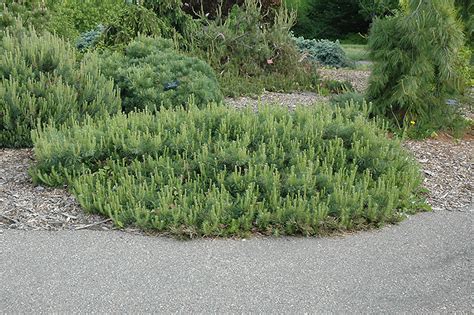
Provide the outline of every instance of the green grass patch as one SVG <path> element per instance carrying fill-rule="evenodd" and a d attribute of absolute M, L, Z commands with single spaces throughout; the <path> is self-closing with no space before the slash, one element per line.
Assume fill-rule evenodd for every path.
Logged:
<path fill-rule="evenodd" d="M 341 44 L 342 47 L 346 54 L 346 55 L 350 60 L 355 61 L 366 61 L 370 60 L 369 57 L 369 52 L 367 48 L 367 45 L 355 44 Z"/>
<path fill-rule="evenodd" d="M 399 221 L 405 212 L 412 212 L 424 207 L 417 195 L 422 179 L 417 164 L 401 147 L 399 141 L 387 139 L 385 130 L 376 122 L 367 119 L 367 108 L 348 106 L 342 109 L 323 105 L 306 108 L 302 106 L 291 113 L 285 109 L 261 107 L 256 114 L 253 110 L 240 111 L 213 105 L 201 110 L 193 107 L 188 111 L 181 109 L 163 110 L 154 115 L 147 113 L 120 114 L 110 118 L 91 119 L 68 128 L 48 126 L 34 132 L 36 164 L 31 171 L 34 181 L 53 186 L 68 184 L 84 209 L 110 217 L 117 226 L 135 226 L 176 235 L 193 236 L 243 236 L 253 233 L 299 235 L 315 235 L 343 229 L 360 229 Z"/>

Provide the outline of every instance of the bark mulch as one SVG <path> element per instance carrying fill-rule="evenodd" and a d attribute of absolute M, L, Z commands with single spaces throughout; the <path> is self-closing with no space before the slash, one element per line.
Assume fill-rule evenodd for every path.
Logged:
<path fill-rule="evenodd" d="M 108 229 L 112 227 L 111 223 L 100 216 L 87 214 L 81 209 L 75 198 L 64 189 L 55 189 L 33 184 L 27 170 L 34 161 L 32 149 L 1 149 L 0 154 L 0 227 L 24 230 L 53 230 L 76 229 Z"/>

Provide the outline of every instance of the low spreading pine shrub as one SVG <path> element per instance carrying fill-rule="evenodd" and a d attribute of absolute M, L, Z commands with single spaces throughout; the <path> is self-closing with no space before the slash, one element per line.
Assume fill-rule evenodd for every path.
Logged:
<path fill-rule="evenodd" d="M 347 57 L 339 42 L 340 41 L 321 40 L 309 39 L 305 39 L 302 37 L 296 37 L 295 40 L 298 47 L 301 53 L 305 54 L 309 59 L 322 65 L 332 67 L 338 68 L 351 66 L 351 62 Z"/>
<path fill-rule="evenodd" d="M 356 103 L 354 104 L 360 105 L 364 103 L 365 99 L 363 94 L 352 91 L 344 93 L 331 96 L 330 103 L 333 105 L 342 106 L 346 106 L 349 104 Z"/>
<path fill-rule="evenodd" d="M 0 39 L 6 33 L 4 33 L 7 29 L 16 28 L 16 24 L 21 20 L 22 24 L 33 27 L 37 30 L 41 31 L 48 27 L 51 13 L 43 2 L 39 0 L 19 1 L 13 0 L 0 0 Z"/>
<path fill-rule="evenodd" d="M 14 37 L 8 32 L 0 41 L 0 109 L 0 147 L 19 147 L 31 145 L 30 131 L 40 123 L 49 122 L 59 124 L 69 121 L 82 119 L 87 115 L 93 116 L 117 112 L 120 108 L 120 99 L 114 87 L 113 82 L 102 75 L 98 70 L 98 61 L 96 55 L 87 55 L 80 64 L 76 63 L 76 51 L 65 41 L 48 33 L 39 35 L 32 29 L 16 33 Z"/>
<path fill-rule="evenodd" d="M 309 108 L 301 107 L 291 114 L 285 109 L 260 107 L 257 113 L 251 110 L 239 111 L 220 106 L 210 106 L 200 110 L 194 106 L 188 110 L 163 110 L 155 114 L 144 112 L 125 114 L 78 123 L 70 128 L 48 126 L 34 133 L 36 164 L 31 173 L 35 181 L 54 186 L 68 184 L 81 204 L 87 211 L 108 216 L 119 226 L 131 225 L 178 235 L 214 235 L 218 236 L 245 235 L 250 233 L 315 235 L 338 229 L 354 229 L 379 225 L 400 220 L 404 212 L 417 210 L 421 204 L 416 194 L 422 181 L 419 169 L 413 159 L 401 147 L 398 141 L 388 139 L 378 123 L 366 119 L 367 109 L 351 106 L 342 109 L 322 105 Z"/>
<path fill-rule="evenodd" d="M 212 68 L 203 61 L 196 58 L 186 56 L 173 48 L 173 41 L 167 39 L 146 37 L 142 36 L 131 42 L 123 51 L 118 51 L 104 55 L 101 66 L 103 73 L 113 78 L 121 93 L 123 110 L 129 112 L 135 109 L 141 110 L 146 108 L 154 109 L 186 106 L 190 98 L 194 99 L 195 104 L 200 107 L 204 106 L 211 102 L 220 102 L 222 98 L 218 83 Z"/>

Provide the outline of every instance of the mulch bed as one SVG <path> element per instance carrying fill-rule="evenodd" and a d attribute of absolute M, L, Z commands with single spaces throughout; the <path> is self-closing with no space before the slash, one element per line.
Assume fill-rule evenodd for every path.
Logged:
<path fill-rule="evenodd" d="M 459 141 L 452 139 L 430 139 L 422 141 L 405 141 L 404 146 L 412 152 L 420 164 L 425 176 L 423 185 L 429 190 L 428 201 L 432 206 L 433 210 L 472 210 L 473 202 L 474 182 L 473 155 L 474 141 L 472 138 Z"/>
<path fill-rule="evenodd" d="M 73 196 L 64 189 L 55 189 L 33 184 L 28 173 L 28 168 L 34 161 L 32 149 L 1 149 L 0 154 L 0 227 L 12 228 L 26 230 L 53 230 L 95 228 L 111 228 L 109 221 L 99 224 L 105 219 L 97 215 L 85 214 Z"/>

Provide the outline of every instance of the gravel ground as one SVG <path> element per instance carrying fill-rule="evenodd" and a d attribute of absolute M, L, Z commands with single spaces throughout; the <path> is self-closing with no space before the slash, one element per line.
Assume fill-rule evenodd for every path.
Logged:
<path fill-rule="evenodd" d="M 298 92 L 286 94 L 284 93 L 266 92 L 258 98 L 245 97 L 233 98 L 226 98 L 225 103 L 230 106 L 240 109 L 248 107 L 255 109 L 257 108 L 259 104 L 273 104 L 278 106 L 287 107 L 291 110 L 295 109 L 295 107 L 300 105 L 305 106 L 312 105 L 316 103 L 327 102 L 329 101 L 329 97 L 321 96 L 315 93 L 311 92 Z"/>
<path fill-rule="evenodd" d="M 363 92 L 367 89 L 368 81 L 370 74 L 370 70 L 363 70 L 341 69 L 326 69 L 322 68 L 317 70 L 318 71 L 322 79 L 334 80 L 343 81 L 349 81 L 357 92 Z"/>

